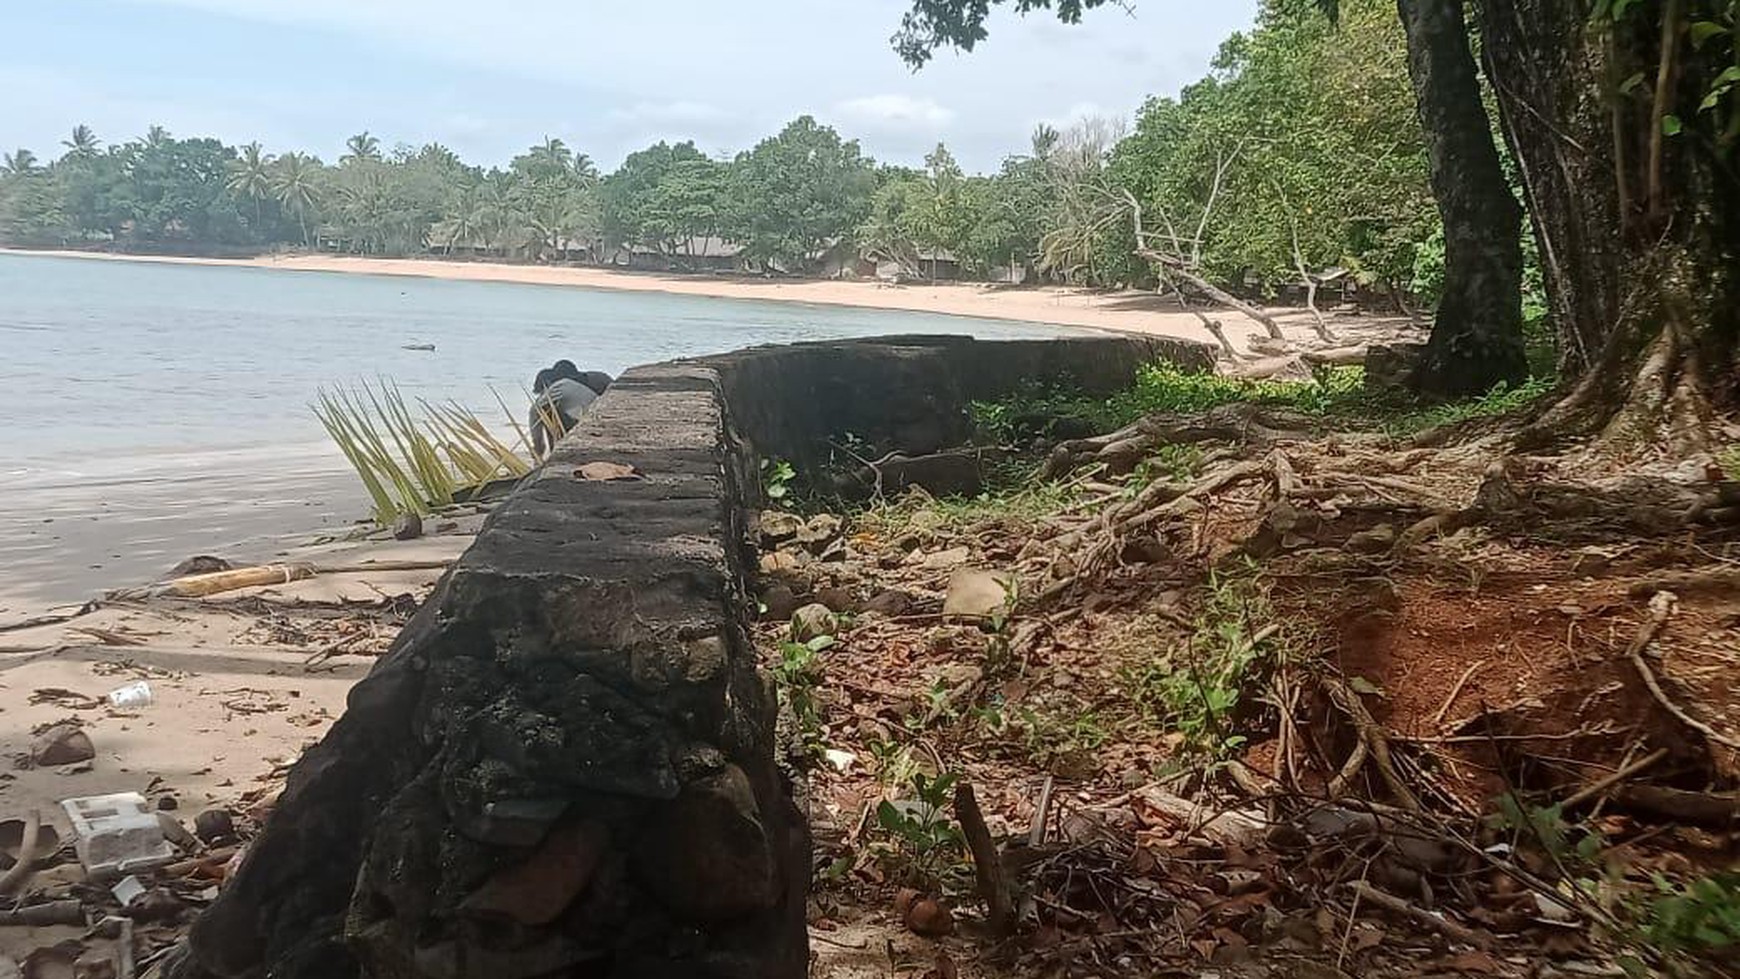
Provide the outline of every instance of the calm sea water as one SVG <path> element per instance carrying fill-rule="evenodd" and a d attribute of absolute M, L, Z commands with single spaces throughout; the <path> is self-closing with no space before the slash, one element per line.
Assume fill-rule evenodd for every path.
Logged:
<path fill-rule="evenodd" d="M 26 584 L 39 596 L 66 598 L 97 575 L 149 578 L 187 554 L 257 545 L 269 526 L 286 531 L 361 515 L 365 503 L 308 407 L 321 386 L 390 377 L 409 396 L 458 400 L 491 420 L 500 415 L 492 389 L 520 411 L 534 370 L 562 357 L 615 374 L 632 365 L 759 344 L 907 332 L 962 333 L 991 337 L 1053 335 L 1056 328 L 925 314 L 557 287 L 256 269 L 0 255 L 0 595 Z M 407 344 L 434 344 L 434 352 L 405 350 Z M 73 533 L 67 523 L 101 524 Z"/>

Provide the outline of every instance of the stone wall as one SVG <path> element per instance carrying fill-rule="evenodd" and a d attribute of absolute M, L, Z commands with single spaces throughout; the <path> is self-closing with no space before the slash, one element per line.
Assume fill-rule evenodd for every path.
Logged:
<path fill-rule="evenodd" d="M 1091 394 L 1108 394 L 1130 385 L 1140 365 L 1165 360 L 1190 370 L 1212 370 L 1215 352 L 1208 344 L 1170 338 L 1107 335 L 1034 340 L 984 341 L 962 336 L 902 336 L 754 348 L 697 360 L 719 371 L 736 426 L 759 453 L 810 467 L 827 451 L 827 439 L 849 432 L 869 444 L 913 454 L 929 453 L 965 442 L 972 432 L 968 407 L 974 400 L 993 400 L 1032 382 L 1070 386 Z"/>
<path fill-rule="evenodd" d="M 967 398 L 991 396 L 1029 371 L 1046 378 L 1065 368 L 1077 382 L 1106 391 L 1154 352 L 1139 342 L 1099 339 L 1008 345 L 920 339 L 775 348 L 628 371 L 541 468 L 508 498 L 368 677 L 353 688 L 345 715 L 295 766 L 277 808 L 237 874 L 198 922 L 166 974 L 173 979 L 277 979 L 610 977 L 614 979 L 799 979 L 807 973 L 805 901 L 811 867 L 806 828 L 774 763 L 775 700 L 744 631 L 750 614 L 745 507 L 760 491 L 740 429 L 773 451 L 796 456 L 807 439 L 834 429 L 950 437 Z M 634 467 L 634 478 L 607 481 L 583 475 L 594 461 Z"/>

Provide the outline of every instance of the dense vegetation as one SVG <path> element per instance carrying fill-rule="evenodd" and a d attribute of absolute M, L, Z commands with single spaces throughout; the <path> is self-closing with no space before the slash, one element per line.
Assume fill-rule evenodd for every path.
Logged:
<path fill-rule="evenodd" d="M 468 254 L 534 261 L 621 261 L 626 247 L 652 263 L 691 266 L 723 240 L 748 266 L 793 272 L 821 270 L 826 256 L 874 259 L 923 277 L 945 266 L 971 277 L 1010 267 L 1056 280 L 1105 285 L 1153 283 L 1153 269 L 1134 254 L 1134 229 L 1118 206 L 1131 195 L 1191 267 L 1221 286 L 1256 294 L 1331 268 L 1344 268 L 1380 289 L 1413 290 L 1417 281 L 1430 294 L 1437 218 L 1427 184 L 1422 138 L 1410 102 L 1400 25 L 1385 0 L 1347 2 L 1338 28 L 1307 2 L 1269 0 L 1253 30 L 1227 40 L 1207 77 L 1175 97 L 1151 98 L 1127 133 L 1123 124 L 1091 119 L 1061 131 L 1043 126 L 993 173 L 969 174 L 940 144 L 917 168 L 879 164 L 838 132 L 806 116 L 732 159 L 712 159 L 689 142 L 661 142 L 632 154 L 610 175 L 558 139 L 545 140 L 501 167 L 469 165 L 440 144 L 386 149 L 368 132 L 353 137 L 335 163 L 299 151 L 270 156 L 257 143 L 233 148 L 207 138 L 180 139 L 157 127 L 143 138 L 104 146 L 87 127 L 77 127 L 52 162 L 18 149 L 0 172 L 0 241 L 12 244 L 203 252 L 303 247 L 376 255 Z"/>

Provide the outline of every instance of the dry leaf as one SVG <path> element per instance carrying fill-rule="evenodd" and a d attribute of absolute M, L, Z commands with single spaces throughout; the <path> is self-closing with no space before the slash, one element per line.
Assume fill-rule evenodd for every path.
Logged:
<path fill-rule="evenodd" d="M 644 475 L 631 465 L 621 463 L 604 461 L 594 461 L 581 464 L 575 471 L 576 478 L 587 481 L 622 481 L 643 479 Z"/>

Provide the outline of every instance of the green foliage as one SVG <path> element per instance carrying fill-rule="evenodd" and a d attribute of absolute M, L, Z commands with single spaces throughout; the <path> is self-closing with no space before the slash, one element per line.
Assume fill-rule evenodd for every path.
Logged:
<path fill-rule="evenodd" d="M 849 236 L 866 219 L 875 179 L 871 161 L 863 156 L 856 141 L 842 139 L 838 133 L 809 116 L 800 116 L 777 134 L 737 157 L 732 168 L 726 226 L 727 236 L 744 244 L 745 256 L 787 271 L 802 271 L 813 265 L 830 245 Z"/>
<path fill-rule="evenodd" d="M 777 460 L 764 459 L 760 461 L 763 483 L 763 491 L 766 498 L 777 503 L 783 503 L 790 497 L 792 485 L 796 477 L 796 470 L 789 461 L 781 459 Z"/>
<path fill-rule="evenodd" d="M 908 883 L 928 890 L 939 888 L 952 871 L 960 870 L 964 857 L 964 835 L 947 814 L 958 777 L 949 772 L 930 777 L 916 772 L 911 777 L 912 797 L 893 801 L 883 800 L 877 808 L 877 825 L 886 834 L 895 848 L 897 871 Z"/>
<path fill-rule="evenodd" d="M 825 746 L 822 740 L 824 727 L 820 703 L 817 694 L 825 677 L 825 669 L 819 655 L 838 644 L 833 636 L 820 636 L 799 642 L 794 624 L 792 638 L 781 643 L 771 671 L 781 704 L 790 710 L 806 756 L 819 756 Z"/>
<path fill-rule="evenodd" d="M 1740 873 L 1726 872 L 1697 878 L 1685 884 L 1674 884 L 1661 877 L 1656 878 L 1657 895 L 1643 907 L 1640 921 L 1640 935 L 1648 948 L 1665 955 L 1731 956 L 1740 943 Z"/>
<path fill-rule="evenodd" d="M 1280 653 L 1275 630 L 1268 628 L 1274 619 L 1259 579 L 1252 575 L 1214 578 L 1209 603 L 1198 618 L 1193 635 L 1182 645 L 1138 667 L 1126 669 L 1122 681 L 1134 705 L 1151 720 L 1182 734 L 1185 752 L 1219 759 L 1235 752 L 1246 743 L 1237 714 L 1256 671 L 1265 660 Z"/>
<path fill-rule="evenodd" d="M 364 383 L 353 389 L 322 390 L 313 411 L 357 473 L 370 496 L 376 523 L 387 524 L 406 512 L 425 516 L 453 502 L 460 492 L 498 478 L 520 477 L 530 471 L 530 465 L 491 433 L 472 413 L 454 403 L 436 405 L 420 400 L 421 412 L 415 414 L 395 385 L 384 380 L 377 386 Z"/>

